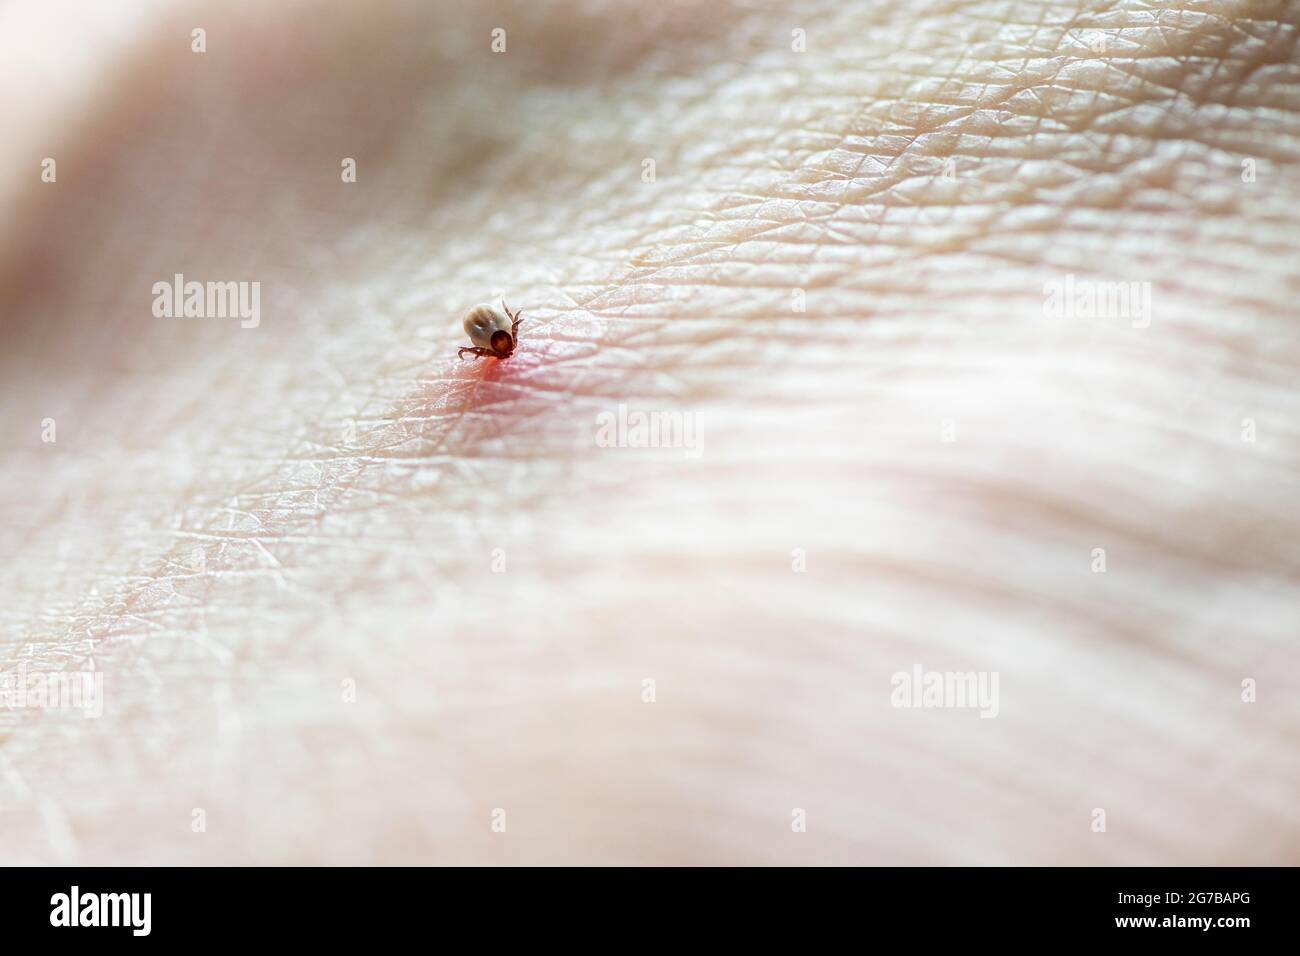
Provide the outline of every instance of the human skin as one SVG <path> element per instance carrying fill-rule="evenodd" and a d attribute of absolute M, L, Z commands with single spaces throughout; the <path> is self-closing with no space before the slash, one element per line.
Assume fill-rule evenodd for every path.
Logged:
<path fill-rule="evenodd" d="M 0 669 L 103 671 L 103 717 L 0 708 L 0 845 L 8 863 L 1282 864 L 1300 862 L 1297 611 L 1300 601 L 1296 291 L 1300 206 L 1300 14 L 1288 3 L 710 3 L 63 4 L 25 0 L 0 9 L 0 115 L 10 117 L 0 158 Z M 154 317 L 152 284 L 186 278 L 261 282 L 261 322 Z M 914 668 L 999 674 L 998 714 L 891 706 L 891 679 Z M 1045 288 L 1064 279 L 1150 282 L 1151 322 L 1045 315 Z M 698 429 L 698 449 L 603 447 L 597 421 L 619 408 L 685 414 Z M 457 361 L 464 309 L 501 298 L 525 315 L 514 357 Z M 57 182 L 40 181 L 42 158 L 57 159 Z"/>

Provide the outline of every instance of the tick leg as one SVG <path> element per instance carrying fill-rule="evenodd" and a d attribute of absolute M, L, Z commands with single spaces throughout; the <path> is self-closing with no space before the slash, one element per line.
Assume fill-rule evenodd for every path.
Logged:
<path fill-rule="evenodd" d="M 518 339 L 517 332 L 521 319 L 522 312 L 521 310 L 510 316 L 513 320 L 511 334 L 512 339 L 517 343 Z"/>
<path fill-rule="evenodd" d="M 467 352 L 479 357 L 490 357 L 496 354 L 492 350 L 480 347 L 462 347 L 458 349 L 458 357 L 463 359 Z"/>

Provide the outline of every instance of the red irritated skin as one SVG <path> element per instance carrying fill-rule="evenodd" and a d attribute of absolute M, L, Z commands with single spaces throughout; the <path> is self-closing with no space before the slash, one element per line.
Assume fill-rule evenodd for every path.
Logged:
<path fill-rule="evenodd" d="M 469 863 L 1296 864 L 1300 850 L 1300 655 L 1293 610 L 1300 605 L 1300 411 L 1294 268 L 1300 251 L 1298 4 L 1204 0 L 625 2 L 6 2 L 0 22 L 0 671 L 103 673 L 103 713 L 97 720 L 0 706 L 0 853 L 6 863 Z M 151 310 L 151 287 L 185 281 L 260 283 L 260 319 Z M 465 339 L 457 319 L 501 290 L 529 313 L 525 347 Z M 931 673 L 977 677 L 970 700 L 926 696 Z M 465 346 L 512 358 L 470 369 L 453 355 Z"/>

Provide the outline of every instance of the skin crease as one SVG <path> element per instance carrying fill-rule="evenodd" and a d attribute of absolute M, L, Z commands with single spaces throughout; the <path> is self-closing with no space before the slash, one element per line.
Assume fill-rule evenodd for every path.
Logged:
<path fill-rule="evenodd" d="M 7 863 L 474 863 L 1284 864 L 1300 862 L 1296 609 L 1300 603 L 1295 297 L 1300 195 L 1300 16 L 1284 2 L 1095 2 L 375 4 L 21 3 L 0 8 L 0 114 L 10 118 L 0 161 L 0 668 L 103 670 L 104 717 L 0 709 L 0 841 Z M 891 707 L 891 675 L 914 667 L 999 673 L 998 715 Z M 154 318 L 150 286 L 181 272 L 189 279 L 261 282 L 261 321 Z M 1045 286 L 1065 279 L 1151 283 L 1151 322 L 1046 316 Z M 699 451 L 599 447 L 596 422 L 620 408 L 691 415 Z M 457 361 L 463 310 L 501 297 L 526 314 L 512 359 Z M 57 183 L 38 178 L 45 156 L 57 158 Z M 507 29 L 507 52 L 490 52 L 493 27 Z M 207 53 L 190 52 L 193 27 L 206 29 Z"/>

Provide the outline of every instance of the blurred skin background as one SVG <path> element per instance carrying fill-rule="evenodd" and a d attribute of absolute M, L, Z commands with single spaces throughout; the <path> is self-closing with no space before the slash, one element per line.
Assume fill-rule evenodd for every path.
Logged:
<path fill-rule="evenodd" d="M 486 863 L 1275 864 L 1300 862 L 1297 613 L 1300 602 L 1296 292 L 1300 209 L 1300 15 L 1287 2 L 873 2 L 239 3 L 11 0 L 0 8 L 0 670 L 103 672 L 103 717 L 0 707 L 0 854 L 7 863 Z M 999 674 L 998 714 L 891 707 L 891 675 L 914 668 Z M 155 318 L 153 284 L 187 279 L 261 283 L 261 320 Z M 1047 315 L 1046 288 L 1066 280 L 1150 283 L 1150 322 Z M 699 450 L 601 447 L 596 422 L 619 408 L 690 415 Z M 456 360 L 465 308 L 501 297 L 524 312 L 520 349 L 508 362 Z"/>

